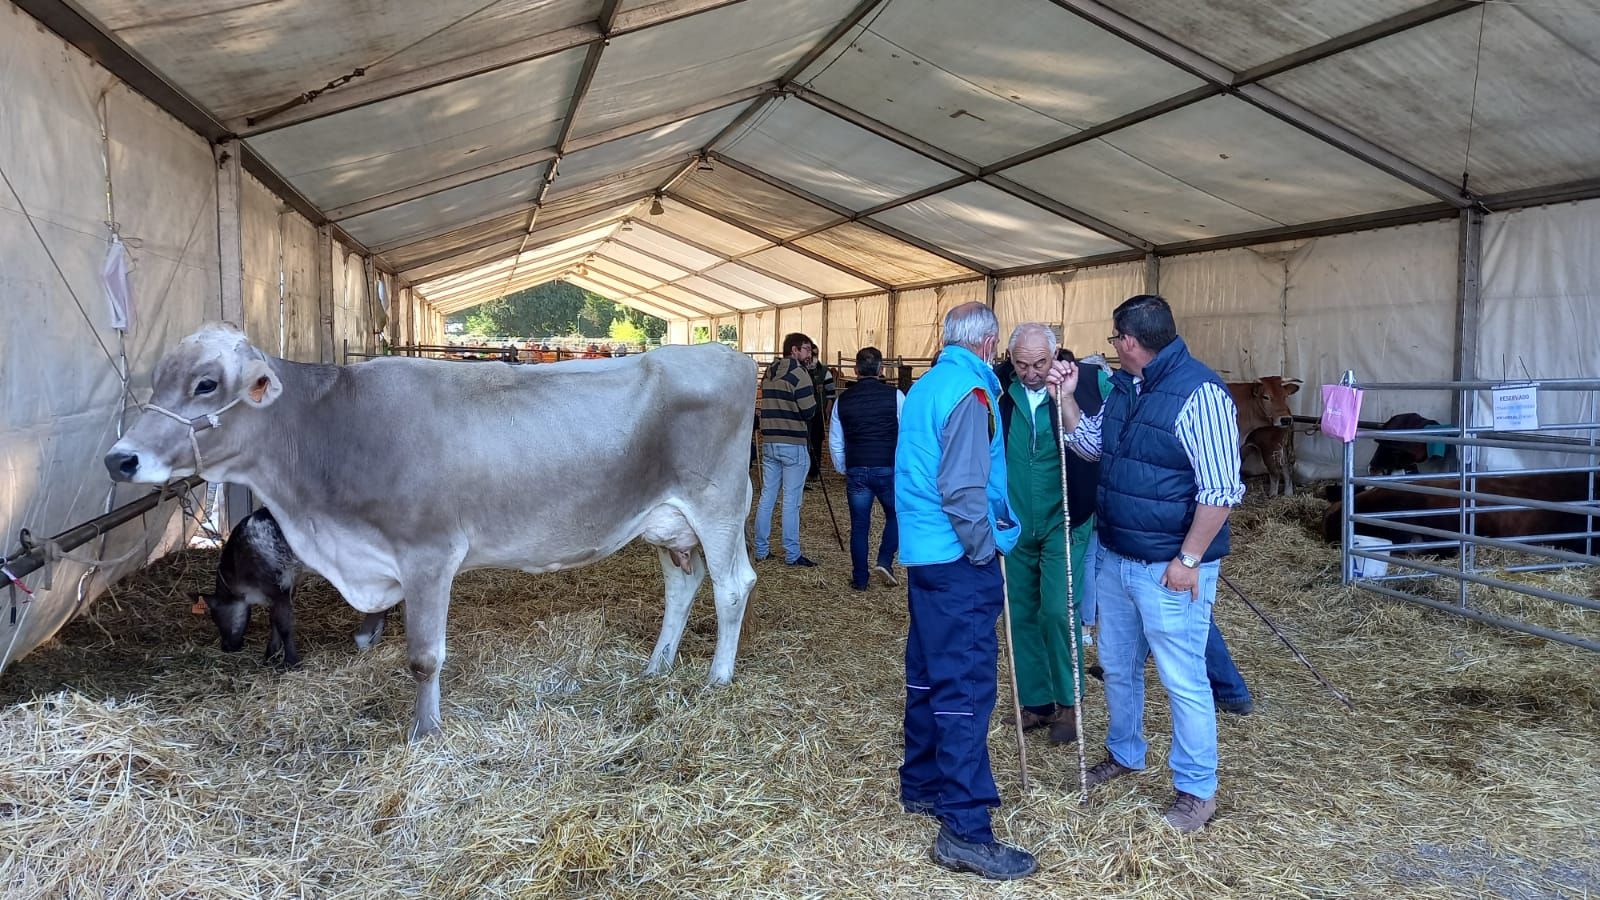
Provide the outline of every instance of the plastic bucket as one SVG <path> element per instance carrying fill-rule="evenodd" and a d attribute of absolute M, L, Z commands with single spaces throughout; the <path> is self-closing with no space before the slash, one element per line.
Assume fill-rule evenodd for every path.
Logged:
<path fill-rule="evenodd" d="M 1388 563 L 1384 560 L 1373 559 L 1362 557 L 1352 557 L 1353 574 L 1356 579 L 1366 579 L 1382 577 L 1387 573 Z M 1393 545 L 1391 541 L 1372 536 L 1356 534 L 1352 539 L 1352 548 L 1377 553 L 1389 550 Z"/>

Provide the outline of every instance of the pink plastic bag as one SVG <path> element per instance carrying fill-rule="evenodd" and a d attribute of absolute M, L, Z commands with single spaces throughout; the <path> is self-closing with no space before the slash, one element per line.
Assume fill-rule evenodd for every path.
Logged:
<path fill-rule="evenodd" d="M 1343 383 L 1337 384 L 1326 384 L 1322 386 L 1323 409 L 1320 420 L 1320 428 L 1323 433 L 1333 436 L 1346 443 L 1353 441 L 1357 430 L 1363 391 Z"/>

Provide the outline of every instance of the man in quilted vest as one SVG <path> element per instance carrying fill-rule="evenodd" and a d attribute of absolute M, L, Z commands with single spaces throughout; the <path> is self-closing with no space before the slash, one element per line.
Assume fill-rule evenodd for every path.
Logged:
<path fill-rule="evenodd" d="M 1221 378 L 1187 351 L 1166 299 L 1138 294 L 1116 307 L 1110 342 L 1122 361 L 1100 414 L 1085 415 L 1073 397 L 1080 373 L 1070 361 L 1053 365 L 1049 380 L 1067 391 L 1061 423 L 1067 443 L 1081 458 L 1101 461 L 1097 516 L 1096 600 L 1100 634 L 1098 656 L 1104 672 L 1108 711 L 1107 758 L 1089 771 L 1091 788 L 1145 767 L 1146 744 L 1143 733 L 1144 659 L 1151 654 L 1169 698 L 1173 735 L 1169 761 L 1177 794 L 1164 818 L 1182 833 L 1201 829 L 1215 812 L 1217 785 L 1217 724 L 1205 658 L 1220 559 L 1229 552 L 1228 515 L 1243 498 L 1235 407 Z"/>

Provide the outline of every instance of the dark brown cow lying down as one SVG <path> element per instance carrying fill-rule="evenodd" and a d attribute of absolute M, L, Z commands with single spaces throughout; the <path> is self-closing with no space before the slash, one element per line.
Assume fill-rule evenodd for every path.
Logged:
<path fill-rule="evenodd" d="M 1473 533 L 1482 537 L 1513 539 L 1531 535 L 1583 532 L 1588 529 L 1587 516 L 1539 509 L 1477 512 Z M 1447 531 L 1458 531 L 1460 502 L 1457 498 L 1425 495 L 1386 488 L 1370 488 L 1355 495 L 1356 513 L 1374 514 L 1420 509 L 1438 509 L 1440 514 L 1406 518 L 1401 521 Z M 1587 502 L 1589 477 L 1581 472 L 1552 475 L 1523 475 L 1479 477 L 1477 490 L 1486 493 L 1556 502 Z M 1355 532 L 1402 544 L 1432 540 L 1421 535 L 1370 523 L 1356 523 Z M 1323 537 L 1329 542 L 1341 541 L 1341 504 L 1337 486 L 1329 488 L 1332 500 L 1323 520 Z M 1446 477 L 1416 482 L 1426 486 L 1457 490 L 1460 486 L 1458 478 Z M 1584 541 L 1580 539 L 1535 541 L 1583 553 Z M 1434 552 L 1444 556 L 1454 553 L 1449 547 Z"/>

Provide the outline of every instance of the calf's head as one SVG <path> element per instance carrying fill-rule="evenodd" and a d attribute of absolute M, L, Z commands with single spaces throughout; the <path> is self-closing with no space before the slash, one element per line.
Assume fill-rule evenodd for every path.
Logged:
<path fill-rule="evenodd" d="M 1427 459 L 1427 448 L 1426 443 L 1378 439 L 1376 443 L 1376 449 L 1369 465 L 1369 474 L 1380 475 L 1398 472 L 1415 472 L 1417 466 Z M 1435 421 L 1414 413 L 1402 413 L 1391 417 L 1380 426 L 1385 430 L 1418 430 L 1439 424 Z"/>
<path fill-rule="evenodd" d="M 1288 405 L 1288 397 L 1299 391 L 1300 383 L 1299 379 L 1285 379 L 1280 376 L 1263 376 L 1251 385 L 1252 401 L 1263 420 L 1273 427 L 1289 427 L 1292 423 L 1292 414 Z"/>
<path fill-rule="evenodd" d="M 187 337 L 162 358 L 155 371 L 151 398 L 143 413 L 103 459 L 113 480 L 158 484 L 200 472 L 211 480 L 227 474 L 228 464 L 247 448 L 248 442 L 227 426 L 230 420 L 271 404 L 282 392 L 282 383 L 265 355 L 250 344 L 241 330 L 228 323 L 208 323 Z"/>
<path fill-rule="evenodd" d="M 211 617 L 219 632 L 221 649 L 225 652 L 236 652 L 242 649 L 250 615 L 250 605 L 230 592 L 220 591 L 217 593 L 196 595 L 197 599 L 204 601 Z"/>

